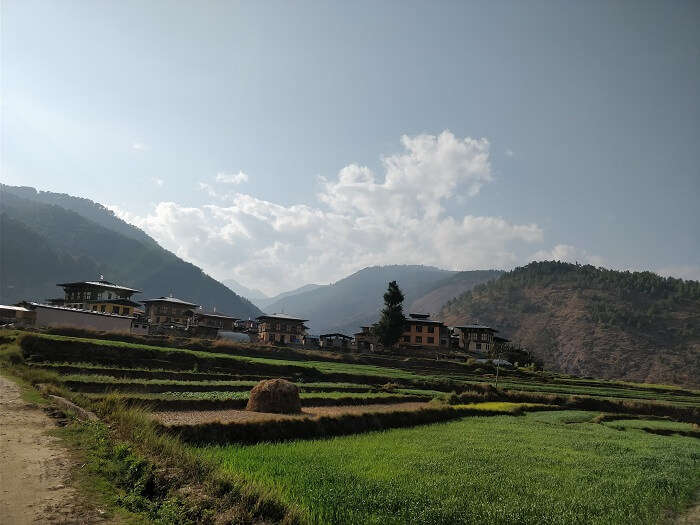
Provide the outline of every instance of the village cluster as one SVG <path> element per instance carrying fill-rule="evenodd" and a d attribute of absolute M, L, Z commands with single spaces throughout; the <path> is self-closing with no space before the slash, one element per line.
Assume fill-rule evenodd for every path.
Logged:
<path fill-rule="evenodd" d="M 132 297 L 141 291 L 109 282 L 101 276 L 99 280 L 62 283 L 56 285 L 64 289 L 64 297 L 48 299 L 43 303 L 24 301 L 15 305 L 0 305 L 0 324 L 12 324 L 42 328 L 67 326 L 92 330 L 128 333 L 135 335 L 169 335 L 210 338 L 226 338 L 244 342 L 324 348 L 351 351 L 371 352 L 380 350 L 380 346 L 370 326 L 362 326 L 361 331 L 351 336 L 343 333 L 309 334 L 308 320 L 295 317 L 282 313 L 261 315 L 254 319 L 243 320 L 214 310 L 208 311 L 202 306 L 169 295 L 137 302 Z M 493 354 L 509 346 L 510 340 L 498 336 L 495 328 L 477 324 L 448 327 L 444 323 L 430 318 L 430 314 L 408 313 L 405 330 L 396 346 L 408 351 L 438 353 L 455 349 L 478 354 Z"/>

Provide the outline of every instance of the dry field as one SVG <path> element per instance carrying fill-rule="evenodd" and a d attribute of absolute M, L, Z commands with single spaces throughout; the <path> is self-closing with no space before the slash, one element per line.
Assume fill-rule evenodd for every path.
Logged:
<path fill-rule="evenodd" d="M 217 410 L 162 412 L 153 412 L 153 417 L 162 424 L 171 425 L 189 425 L 218 422 L 223 423 L 238 423 L 261 422 L 292 419 L 312 419 L 324 416 L 337 416 L 349 414 L 354 415 L 387 412 L 411 412 L 427 408 L 430 404 L 426 402 L 413 402 L 411 403 L 385 404 L 362 406 L 334 406 L 304 407 L 301 414 L 293 415 L 252 412 L 244 410 Z"/>

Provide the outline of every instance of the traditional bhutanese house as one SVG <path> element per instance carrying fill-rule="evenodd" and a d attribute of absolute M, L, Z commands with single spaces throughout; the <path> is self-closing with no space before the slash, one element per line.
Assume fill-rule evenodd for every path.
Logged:
<path fill-rule="evenodd" d="M 370 351 L 370 352 L 374 351 L 378 342 L 377 338 L 373 333 L 372 335 L 371 327 L 367 326 L 362 326 L 361 331 L 354 334 L 355 348 L 358 351 Z"/>
<path fill-rule="evenodd" d="M 174 325 L 187 326 L 191 323 L 192 311 L 197 305 L 171 296 L 141 301 L 145 304 L 145 314 L 148 321 L 151 326 L 158 325 Z"/>
<path fill-rule="evenodd" d="M 341 333 L 330 333 L 328 334 L 323 334 L 319 336 L 319 346 L 322 348 L 347 349 L 352 341 L 352 337 Z"/>
<path fill-rule="evenodd" d="M 459 334 L 459 347 L 467 351 L 487 353 L 493 350 L 495 334 L 499 331 L 491 327 L 483 325 L 474 324 L 472 325 L 456 326 L 455 329 Z"/>
<path fill-rule="evenodd" d="M 235 322 L 239 320 L 238 318 L 215 312 L 208 312 L 201 310 L 194 310 L 193 319 L 193 325 L 199 327 L 205 327 L 223 331 L 233 331 Z"/>
<path fill-rule="evenodd" d="M 416 347 L 431 348 L 448 347 L 450 343 L 450 337 L 449 330 L 442 322 L 430 319 L 430 314 L 410 313 L 406 320 L 406 327 L 404 332 L 398 342 L 399 346 L 409 347 L 408 346 Z"/>
<path fill-rule="evenodd" d="M 257 317 L 258 325 L 258 338 L 260 342 L 290 344 L 303 344 L 306 334 L 307 327 L 303 324 L 308 320 L 289 316 L 285 314 L 273 314 L 267 315 L 265 314 Z"/>
<path fill-rule="evenodd" d="M 132 333 L 132 325 L 133 317 L 112 313 L 104 313 L 97 311 L 34 303 L 29 303 L 29 308 L 33 310 L 36 316 L 35 327 L 66 327 L 83 328 L 97 331 L 127 333 Z"/>
<path fill-rule="evenodd" d="M 60 283 L 56 285 L 64 289 L 64 298 L 49 300 L 50 304 L 56 306 L 63 306 L 68 308 L 88 310 L 96 312 L 129 316 L 134 314 L 134 310 L 140 308 L 140 304 L 131 300 L 132 296 L 141 291 L 106 281 L 101 277 L 96 281 L 91 281 Z"/>

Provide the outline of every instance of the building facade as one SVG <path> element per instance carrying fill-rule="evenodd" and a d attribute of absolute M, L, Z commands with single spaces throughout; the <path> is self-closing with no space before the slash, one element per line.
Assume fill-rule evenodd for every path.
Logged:
<path fill-rule="evenodd" d="M 399 347 L 422 347 L 426 349 L 431 349 L 448 348 L 450 344 L 450 336 L 449 329 L 441 322 L 430 319 L 430 314 L 410 313 L 406 320 L 406 328 L 398 343 Z"/>
<path fill-rule="evenodd" d="M 340 333 L 330 333 L 328 334 L 323 334 L 319 336 L 319 347 L 327 349 L 334 349 L 345 350 L 349 348 L 353 337 Z"/>
<path fill-rule="evenodd" d="M 60 283 L 56 285 L 64 289 L 64 298 L 53 299 L 49 300 L 51 305 L 111 314 L 129 316 L 133 315 L 135 310 L 141 308 L 140 304 L 131 300 L 132 296 L 140 291 L 135 289 L 115 284 L 101 278 L 97 281 L 91 281 Z"/>
<path fill-rule="evenodd" d="M 456 326 L 454 330 L 458 333 L 459 339 L 459 348 L 466 351 L 481 353 L 488 353 L 492 351 L 494 347 L 494 342 L 496 338 L 500 341 L 508 341 L 498 337 L 494 335 L 499 331 L 489 326 L 473 324 L 473 325 Z"/>
<path fill-rule="evenodd" d="M 234 331 L 234 326 L 238 318 L 215 312 L 207 312 L 195 309 L 193 317 L 193 325 L 197 327 L 204 327 L 224 331 Z"/>
<path fill-rule="evenodd" d="M 359 352 L 365 352 L 363 351 L 373 352 L 377 348 L 378 342 L 377 338 L 372 332 L 371 327 L 367 326 L 362 326 L 361 331 L 354 334 L 354 345 L 355 349 Z"/>
<path fill-rule="evenodd" d="M 295 344 L 304 344 L 307 327 L 303 324 L 308 320 L 293 317 L 282 314 L 272 314 L 257 316 L 258 326 L 258 341 L 266 343 Z"/>
<path fill-rule="evenodd" d="M 145 314 L 149 324 L 152 326 L 163 325 L 168 325 L 185 327 L 190 326 L 194 308 L 198 305 L 170 296 L 141 301 L 145 304 Z"/>

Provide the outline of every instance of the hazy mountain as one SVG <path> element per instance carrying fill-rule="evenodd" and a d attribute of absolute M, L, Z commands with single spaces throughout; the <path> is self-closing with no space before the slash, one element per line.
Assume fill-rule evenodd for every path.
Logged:
<path fill-rule="evenodd" d="M 32 189 L 1 186 L 0 194 L 0 302 L 10 303 L 22 300 L 43 300 L 61 295 L 63 291 L 54 284 L 74 280 L 97 279 L 101 273 L 108 280 L 143 290 L 135 300 L 170 294 L 244 318 L 259 315 L 260 309 L 204 273 L 201 269 L 180 259 L 160 246 L 144 233 L 115 217 L 111 211 L 91 201 L 45 192 L 38 193 Z M 72 209 L 46 202 L 61 202 Z M 30 195 L 29 200 L 20 195 Z"/>
<path fill-rule="evenodd" d="M 274 304 L 284 298 L 310 291 L 330 285 L 308 284 L 289 291 L 283 292 L 275 296 L 261 299 L 257 299 L 254 303 L 262 309 L 265 309 L 269 306 Z"/>
<path fill-rule="evenodd" d="M 265 293 L 260 290 L 256 289 L 252 289 L 245 286 L 233 279 L 227 279 L 220 281 L 225 285 L 237 294 L 242 296 L 252 301 L 260 299 L 267 299 L 268 297 Z"/>
<path fill-rule="evenodd" d="M 370 324 L 376 321 L 383 306 L 383 295 L 389 282 L 396 279 L 406 298 L 407 311 L 411 309 L 411 305 L 439 286 L 444 286 L 450 279 L 461 273 L 466 281 L 470 272 L 457 272 L 444 270 L 428 266 L 402 265 L 368 267 L 330 285 L 318 286 L 313 289 L 282 298 L 265 306 L 266 313 L 281 312 L 303 317 L 310 320 L 309 325 L 313 333 L 317 333 L 341 331 L 349 334 L 359 330 L 360 326 Z M 474 282 L 483 282 L 495 276 L 487 271 L 475 278 Z M 436 303 L 427 300 L 416 304 L 432 306 Z M 459 294 L 463 288 L 458 288 L 453 297 Z M 432 313 L 439 311 L 437 306 Z"/>
<path fill-rule="evenodd" d="M 661 277 L 650 272 L 621 272 L 557 262 L 532 263 L 504 274 L 497 280 L 477 287 L 446 304 L 440 316 L 450 325 L 476 321 L 501 329 L 501 334 L 523 344 L 548 368 L 578 375 L 700 386 L 700 282 Z"/>

